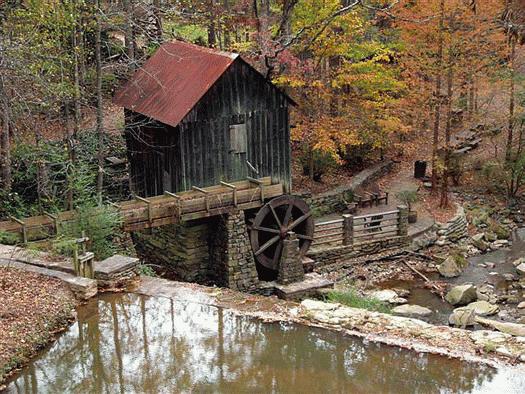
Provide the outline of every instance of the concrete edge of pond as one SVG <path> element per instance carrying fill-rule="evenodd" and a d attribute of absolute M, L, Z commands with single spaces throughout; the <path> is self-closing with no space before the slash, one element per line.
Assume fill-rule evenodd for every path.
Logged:
<path fill-rule="evenodd" d="M 257 318 L 267 322 L 288 322 L 326 329 L 361 338 L 365 340 L 424 353 L 435 354 L 471 362 L 483 363 L 495 367 L 509 366 L 516 364 L 525 371 L 525 365 L 519 362 L 525 362 L 525 337 L 511 337 L 495 331 L 471 331 L 445 326 L 436 326 L 417 319 L 397 316 L 313 300 L 305 300 L 301 304 L 269 297 L 247 294 L 224 288 L 208 287 L 189 283 L 177 282 L 159 278 L 143 277 L 140 283 L 131 291 L 148 296 L 169 298 L 183 302 L 194 302 L 223 308 L 235 314 Z"/>

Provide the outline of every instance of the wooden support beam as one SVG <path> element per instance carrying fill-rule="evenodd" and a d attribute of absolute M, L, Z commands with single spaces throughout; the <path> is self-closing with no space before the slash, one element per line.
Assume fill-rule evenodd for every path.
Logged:
<path fill-rule="evenodd" d="M 196 186 L 192 186 L 192 190 L 194 190 L 204 194 L 205 195 L 206 211 L 208 212 L 210 211 L 210 207 L 209 196 L 210 192 L 202 188 L 200 188 Z"/>
<path fill-rule="evenodd" d="M 175 211 L 175 215 L 180 222 L 181 212 L 181 197 L 178 195 L 174 193 L 172 193 L 168 191 L 164 191 L 164 195 L 172 198 L 176 200 Z"/>
<path fill-rule="evenodd" d="M 151 203 L 148 199 L 135 195 L 134 198 L 139 201 L 144 203 L 147 204 L 148 214 L 148 222 L 151 223 L 153 219 L 152 214 Z"/>
<path fill-rule="evenodd" d="M 234 207 L 237 207 L 238 203 L 237 196 L 237 188 L 235 185 L 221 181 L 220 180 L 221 185 L 222 185 L 231 189 L 232 189 L 233 201 Z"/>
<path fill-rule="evenodd" d="M 55 231 L 55 235 L 59 235 L 59 220 L 57 215 L 54 215 L 48 212 L 44 211 L 44 215 L 48 217 L 52 220 L 53 220 Z"/>
<path fill-rule="evenodd" d="M 27 244 L 28 240 L 27 235 L 26 223 L 23 221 L 19 219 L 12 216 L 9 216 L 9 219 L 17 223 L 22 226 L 22 235 L 23 243 L 26 244 Z"/>
<path fill-rule="evenodd" d="M 264 189 L 264 184 L 261 180 L 250 177 L 247 177 L 247 180 L 251 183 L 257 184 L 260 190 L 260 196 L 261 202 L 263 202 L 265 198 Z"/>

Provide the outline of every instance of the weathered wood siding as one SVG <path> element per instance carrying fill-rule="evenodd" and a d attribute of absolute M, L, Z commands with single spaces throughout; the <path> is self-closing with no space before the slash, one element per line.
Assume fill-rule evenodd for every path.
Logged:
<path fill-rule="evenodd" d="M 132 188 L 138 195 L 149 196 L 161 194 L 166 190 L 174 192 L 187 190 L 194 186 L 204 187 L 217 184 L 221 181 L 233 181 L 243 179 L 247 176 L 258 177 L 272 176 L 272 180 L 284 184 L 285 192 L 289 192 L 291 186 L 290 163 L 290 136 L 288 112 L 289 100 L 242 60 L 238 59 L 208 91 L 177 127 L 172 127 L 150 120 L 143 116 L 129 111 L 126 112 L 126 137 L 131 168 Z M 244 124 L 241 129 L 246 131 L 246 152 L 232 152 L 230 125 Z"/>

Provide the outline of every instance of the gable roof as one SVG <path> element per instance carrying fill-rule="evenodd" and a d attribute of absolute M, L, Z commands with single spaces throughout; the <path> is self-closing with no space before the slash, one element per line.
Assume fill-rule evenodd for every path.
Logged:
<path fill-rule="evenodd" d="M 230 53 L 207 48 L 175 40 L 161 45 L 154 55 L 139 69 L 135 73 L 130 80 L 121 87 L 116 93 L 113 101 L 127 109 L 137 112 L 174 127 L 178 125 L 211 87 L 223 74 L 236 59 L 240 58 L 238 54 Z M 294 102 L 285 95 L 292 103 Z"/>

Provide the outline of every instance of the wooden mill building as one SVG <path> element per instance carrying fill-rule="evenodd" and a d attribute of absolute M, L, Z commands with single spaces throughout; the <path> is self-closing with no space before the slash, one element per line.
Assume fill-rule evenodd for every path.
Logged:
<path fill-rule="evenodd" d="M 155 53 L 116 94 L 113 102 L 125 108 L 125 133 L 129 156 L 131 181 L 133 192 L 142 197 L 161 195 L 164 191 L 175 192 L 190 190 L 192 186 L 203 187 L 217 185 L 222 181 L 230 181 L 271 176 L 273 181 L 283 184 L 285 193 L 290 191 L 290 144 L 289 107 L 294 102 L 238 55 L 201 47 L 179 41 L 164 43 Z"/>

